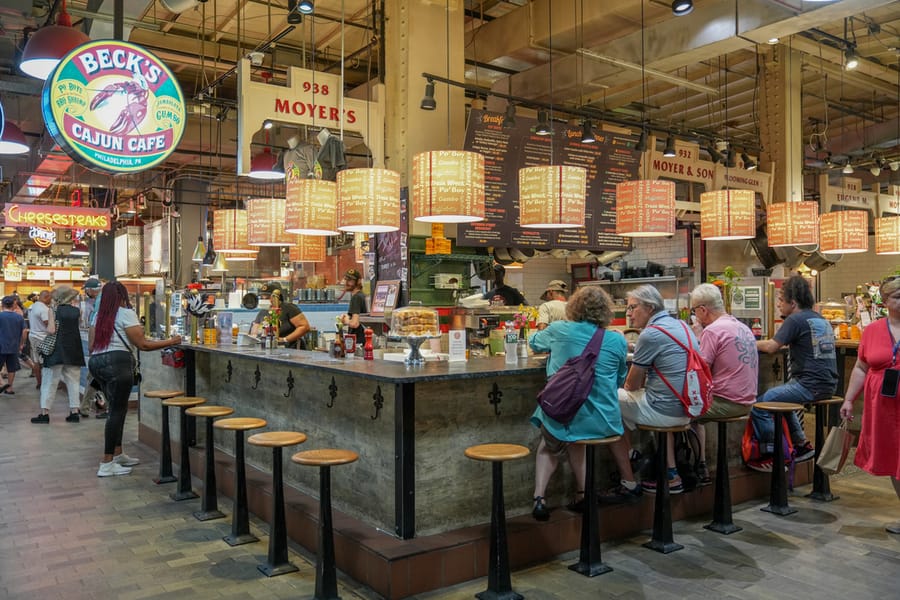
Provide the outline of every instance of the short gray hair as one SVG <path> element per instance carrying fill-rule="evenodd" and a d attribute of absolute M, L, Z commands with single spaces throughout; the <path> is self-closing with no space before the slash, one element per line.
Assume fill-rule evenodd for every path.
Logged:
<path fill-rule="evenodd" d="M 637 287 L 629 291 L 626 295 L 634 298 L 641 303 L 649 307 L 654 314 L 665 309 L 664 301 L 659 291 L 653 285 L 645 284 Z"/>
<path fill-rule="evenodd" d="M 699 305 L 701 304 L 709 308 L 718 312 L 724 311 L 724 301 L 720 289 L 714 285 L 709 283 L 702 283 L 694 288 L 690 294 L 692 304 Z"/>

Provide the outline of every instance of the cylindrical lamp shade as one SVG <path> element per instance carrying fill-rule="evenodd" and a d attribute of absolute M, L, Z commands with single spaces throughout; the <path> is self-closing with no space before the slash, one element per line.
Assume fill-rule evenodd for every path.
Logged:
<path fill-rule="evenodd" d="M 519 226 L 531 228 L 575 228 L 584 227 L 586 187 L 586 169 L 581 167 L 554 165 L 523 168 L 519 170 Z"/>
<path fill-rule="evenodd" d="M 293 244 L 296 236 L 286 233 L 284 221 L 286 200 L 281 198 L 255 198 L 247 201 L 249 226 L 248 241 L 251 246 L 289 246 Z"/>
<path fill-rule="evenodd" d="M 727 240 L 750 239 L 755 238 L 755 193 L 751 190 L 719 190 L 701 194 L 701 239 L 706 240 Z"/>
<path fill-rule="evenodd" d="M 296 243 L 289 248 L 289 259 L 293 262 L 323 262 L 326 258 L 326 240 L 324 236 L 298 235 L 296 241 Z"/>
<path fill-rule="evenodd" d="M 370 233 L 381 233 L 399 230 L 400 224 L 400 174 L 392 170 L 373 168 L 359 168 L 340 171 L 337 176 L 337 228 L 342 231 Z"/>
<path fill-rule="evenodd" d="M 813 201 L 787 201 L 769 205 L 767 212 L 767 232 L 768 246 L 775 247 L 798 245 L 809 245 L 818 244 L 819 239 L 818 214 L 818 203 Z"/>
<path fill-rule="evenodd" d="M 875 219 L 875 240 L 876 254 L 883 255 L 900 254 L 900 216 L 894 216 Z"/>
<path fill-rule="evenodd" d="M 847 210 L 822 214 L 820 220 L 820 252 L 825 253 L 859 253 L 868 251 L 868 212 L 861 210 Z"/>
<path fill-rule="evenodd" d="M 675 183 L 670 181 L 656 180 L 638 180 L 616 183 L 616 235 L 631 237 L 652 237 L 673 235 L 675 231 Z"/>
<path fill-rule="evenodd" d="M 284 228 L 289 233 L 320 236 L 337 234 L 336 221 L 336 183 L 328 180 L 306 179 L 297 179 L 289 178 L 286 184 L 286 206 L 284 218 Z"/>
<path fill-rule="evenodd" d="M 423 222 L 440 223 L 465 223 L 481 221 L 485 219 L 484 194 L 484 156 L 474 152 L 448 150 L 424 152 L 416 155 L 413 160 L 412 206 L 415 220 Z"/>
<path fill-rule="evenodd" d="M 248 243 L 248 216 L 246 210 L 234 209 L 218 209 L 213 212 L 213 239 L 215 248 L 229 254 L 225 257 L 231 259 L 232 255 L 247 254 L 256 254 L 259 250 Z"/>

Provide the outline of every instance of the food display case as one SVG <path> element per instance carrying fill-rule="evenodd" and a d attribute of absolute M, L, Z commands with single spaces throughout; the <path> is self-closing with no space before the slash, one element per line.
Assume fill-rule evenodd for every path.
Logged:
<path fill-rule="evenodd" d="M 404 363 L 408 365 L 420 365 L 425 363 L 424 359 L 420 353 L 419 348 L 424 340 L 431 338 L 440 337 L 439 319 L 437 310 L 430 308 L 423 307 L 420 302 L 412 301 L 409 306 L 394 310 L 391 316 L 391 325 L 389 337 L 394 339 L 405 340 L 410 348 L 410 352 Z"/>

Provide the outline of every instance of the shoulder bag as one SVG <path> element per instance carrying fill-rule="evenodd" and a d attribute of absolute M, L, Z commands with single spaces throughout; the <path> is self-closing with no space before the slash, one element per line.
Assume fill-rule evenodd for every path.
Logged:
<path fill-rule="evenodd" d="M 545 386 L 538 395 L 537 401 L 544 413 L 552 419 L 566 426 L 572 421 L 592 390 L 595 376 L 594 367 L 601 348 L 605 330 L 599 327 L 583 351 L 581 355 L 569 358 L 550 378 Z"/>
<path fill-rule="evenodd" d="M 116 334 L 128 350 L 131 357 L 133 377 L 133 385 L 137 385 L 141 383 L 142 377 L 140 370 L 140 363 L 139 358 L 136 358 L 135 353 L 131 350 L 131 346 L 119 332 L 118 330 L 114 328 Z"/>
<path fill-rule="evenodd" d="M 45 358 L 50 356 L 54 351 L 56 346 L 57 336 L 56 332 L 51 334 L 47 334 L 43 340 L 39 344 L 37 349 L 40 356 Z"/>

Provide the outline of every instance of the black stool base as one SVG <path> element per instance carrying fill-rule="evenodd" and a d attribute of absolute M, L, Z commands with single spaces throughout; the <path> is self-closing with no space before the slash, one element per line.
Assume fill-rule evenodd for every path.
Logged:
<path fill-rule="evenodd" d="M 664 542 L 656 540 L 652 540 L 643 544 L 644 547 L 661 553 L 666 554 L 680 550 L 684 548 L 683 545 L 673 542 Z"/>
<path fill-rule="evenodd" d="M 201 521 L 205 521 L 223 518 L 227 515 L 218 510 L 211 510 L 209 511 L 197 511 L 192 514 L 197 520 Z"/>
<path fill-rule="evenodd" d="M 613 571 L 613 568 L 601 562 L 595 563 L 578 562 L 569 566 L 568 569 L 588 577 L 594 577 Z"/>
<path fill-rule="evenodd" d="M 497 592 L 490 590 L 486 590 L 476 594 L 474 596 L 480 600 L 523 600 L 524 596 L 513 591 Z"/>
<path fill-rule="evenodd" d="M 824 493 L 814 491 L 804 496 L 814 500 L 824 502 L 831 502 L 839 499 L 840 497 L 828 492 Z"/>
<path fill-rule="evenodd" d="M 236 546 L 245 544 L 250 543 L 258 542 L 259 540 L 257 537 L 248 533 L 246 534 L 234 535 L 230 535 L 223 537 L 223 540 L 231 546 Z"/>
<path fill-rule="evenodd" d="M 722 534 L 727 535 L 741 531 L 742 531 L 742 528 L 731 523 L 722 523 L 712 522 L 707 525 L 703 526 L 703 528 L 712 531 Z"/>
<path fill-rule="evenodd" d="M 760 510 L 781 516 L 785 516 L 793 514 L 797 512 L 797 509 L 787 505 L 783 506 L 777 506 L 769 505 L 760 509 Z"/>
<path fill-rule="evenodd" d="M 172 476 L 158 477 L 151 480 L 158 485 L 177 482 L 179 480 L 173 475 Z"/>
<path fill-rule="evenodd" d="M 169 497 L 175 501 L 182 501 L 194 499 L 200 497 L 195 492 L 191 491 L 184 492 L 173 492 Z"/>
<path fill-rule="evenodd" d="M 277 565 L 261 564 L 256 567 L 262 573 L 268 577 L 272 577 L 294 572 L 300 570 L 296 566 L 289 562 Z"/>

